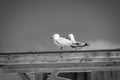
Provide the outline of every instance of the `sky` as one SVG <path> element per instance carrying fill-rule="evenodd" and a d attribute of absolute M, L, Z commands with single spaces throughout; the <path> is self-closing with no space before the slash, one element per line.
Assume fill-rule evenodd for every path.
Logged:
<path fill-rule="evenodd" d="M 36 50 L 40 51 L 51 50 L 51 51 L 56 50 L 58 50 L 58 47 L 54 44 L 52 39 L 48 38 L 51 36 L 55 33 L 59 33 L 62 37 L 67 37 L 69 33 L 73 33 L 75 36 L 76 40 L 84 42 L 89 42 L 91 46 L 90 49 L 101 48 L 113 48 L 120 47 L 120 39 L 119 35 L 120 29 L 120 1 L 118 0 L 0 0 L 0 52 L 11 52 L 32 51 Z M 10 79 L 6 78 L 3 80 L 13 80 L 15 79 Z"/>

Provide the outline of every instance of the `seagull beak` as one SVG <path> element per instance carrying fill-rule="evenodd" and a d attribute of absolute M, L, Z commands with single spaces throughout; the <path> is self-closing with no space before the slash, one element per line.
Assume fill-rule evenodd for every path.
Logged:
<path fill-rule="evenodd" d="M 50 36 L 50 38 L 53 38 L 53 36 Z"/>
<path fill-rule="evenodd" d="M 87 43 L 85 43 L 85 46 L 91 46 Z"/>
<path fill-rule="evenodd" d="M 87 43 L 87 46 L 89 46 L 91 45 Z"/>

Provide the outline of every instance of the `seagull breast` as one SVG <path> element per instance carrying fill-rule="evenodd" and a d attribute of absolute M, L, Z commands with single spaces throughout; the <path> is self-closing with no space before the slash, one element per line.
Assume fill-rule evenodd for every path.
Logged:
<path fill-rule="evenodd" d="M 73 43 L 71 41 L 65 38 L 57 38 L 59 39 L 55 39 L 55 43 L 56 43 L 60 46 L 69 46 Z"/>
<path fill-rule="evenodd" d="M 61 46 L 70 46 L 72 43 L 70 40 L 59 36 L 59 34 L 54 34 L 53 36 L 54 42 L 56 45 Z"/>

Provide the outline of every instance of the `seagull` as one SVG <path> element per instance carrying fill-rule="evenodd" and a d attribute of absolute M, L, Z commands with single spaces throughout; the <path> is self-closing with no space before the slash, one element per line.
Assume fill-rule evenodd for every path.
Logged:
<path fill-rule="evenodd" d="M 73 44 L 75 45 L 71 45 L 72 48 L 76 48 L 74 49 L 77 50 L 77 48 L 81 48 L 80 49 L 86 46 L 90 46 L 88 45 L 90 44 L 81 42 L 75 40 L 74 35 L 73 34 L 69 34 L 68 36 L 72 43 Z"/>
<path fill-rule="evenodd" d="M 58 34 L 54 34 L 52 37 L 54 41 L 54 43 L 60 47 L 60 51 L 62 51 L 63 47 L 67 47 L 71 46 L 73 42 L 70 40 L 66 38 L 62 37 Z"/>
<path fill-rule="evenodd" d="M 73 45 L 71 40 L 68 39 L 60 36 L 59 34 L 53 34 L 55 35 L 51 36 L 52 37 L 55 44 L 60 47 L 60 51 L 62 51 L 63 47 L 71 47 L 71 45 Z M 58 55 L 62 58 L 63 58 L 62 53 L 62 52 Z"/>

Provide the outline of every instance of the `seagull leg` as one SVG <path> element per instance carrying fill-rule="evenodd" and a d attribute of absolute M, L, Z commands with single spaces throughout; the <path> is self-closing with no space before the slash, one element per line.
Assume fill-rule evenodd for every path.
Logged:
<path fill-rule="evenodd" d="M 62 58 L 63 58 L 62 53 L 62 52 L 58 55 Z M 63 47 L 60 47 L 60 51 L 62 51 Z"/>
<path fill-rule="evenodd" d="M 64 47 L 60 47 L 60 51 L 62 51 L 62 48 Z"/>

